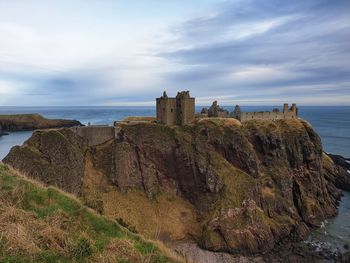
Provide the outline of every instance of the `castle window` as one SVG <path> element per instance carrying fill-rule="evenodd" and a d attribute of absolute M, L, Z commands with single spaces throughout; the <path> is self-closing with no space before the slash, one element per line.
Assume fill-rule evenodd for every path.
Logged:
<path fill-rule="evenodd" d="M 173 112 L 173 109 L 171 109 L 171 112 Z"/>
<path fill-rule="evenodd" d="M 165 108 L 163 108 L 163 112 L 165 112 Z"/>

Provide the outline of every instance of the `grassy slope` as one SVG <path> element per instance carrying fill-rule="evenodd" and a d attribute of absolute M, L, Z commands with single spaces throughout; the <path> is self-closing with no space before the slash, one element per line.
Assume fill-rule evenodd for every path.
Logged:
<path fill-rule="evenodd" d="M 98 215 L 82 205 L 78 200 L 52 187 L 46 188 L 19 175 L 0 162 L 0 262 L 176 262 L 163 254 L 156 245 L 143 239 L 112 221 Z"/>

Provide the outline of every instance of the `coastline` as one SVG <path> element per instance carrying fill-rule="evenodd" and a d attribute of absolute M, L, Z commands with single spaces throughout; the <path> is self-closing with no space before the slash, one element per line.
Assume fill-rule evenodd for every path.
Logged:
<path fill-rule="evenodd" d="M 318 251 L 312 251 L 312 249 L 317 249 L 317 247 L 313 246 L 314 245 L 307 243 L 303 243 L 306 241 L 302 241 L 301 245 L 305 245 L 303 249 L 301 249 L 297 246 L 292 245 L 292 247 L 287 248 L 290 249 L 292 248 L 296 253 L 302 254 L 305 258 L 305 256 L 311 256 L 311 258 L 320 259 L 320 258 L 333 260 L 334 259 L 339 259 L 340 257 L 339 253 L 334 255 L 334 251 L 330 250 L 326 247 L 325 248 Z M 273 255 L 277 256 L 279 253 L 280 255 L 278 256 L 282 259 L 288 255 L 287 251 L 283 249 L 278 250 L 280 251 L 275 251 L 277 252 Z M 333 155 L 336 156 L 338 155 Z M 309 251 L 307 250 L 310 249 Z"/>
<path fill-rule="evenodd" d="M 138 146 L 140 149 L 148 145 L 148 140 L 152 140 L 152 146 L 147 147 L 141 150 L 150 153 L 154 153 L 158 151 L 163 152 L 164 148 L 172 147 L 176 147 L 176 145 L 183 145 L 183 149 L 187 149 L 186 152 L 191 151 L 189 147 L 193 147 L 190 141 L 182 141 L 177 143 L 173 145 L 172 128 L 168 128 L 154 124 L 129 124 L 131 125 L 124 124 L 123 128 L 124 132 L 119 134 L 115 142 L 117 144 L 124 149 L 123 154 L 117 152 L 112 155 L 117 154 L 120 160 L 134 159 L 136 157 L 135 162 L 140 162 L 141 159 L 145 163 L 146 157 L 141 157 L 133 154 L 132 148 L 130 148 L 131 152 L 126 149 L 129 149 L 128 143 L 133 142 L 135 143 L 138 142 Z M 276 133 L 276 123 L 271 123 L 267 126 L 262 126 L 266 124 L 259 122 L 248 123 L 243 127 L 231 121 L 227 123 L 222 120 L 218 123 L 206 120 L 199 123 L 200 127 L 208 129 L 208 133 L 202 133 L 197 134 L 198 131 L 195 126 L 190 126 L 184 130 L 180 129 L 176 129 L 177 133 L 180 133 L 177 136 L 178 139 L 187 137 L 186 132 L 194 132 L 189 134 L 194 138 L 198 138 L 198 136 L 208 136 L 205 134 L 212 134 L 216 133 L 217 138 L 225 138 L 221 136 L 226 133 L 220 131 L 219 127 L 225 128 L 226 132 L 235 136 L 239 136 L 241 129 L 245 129 L 245 131 L 249 132 L 253 135 L 252 131 L 261 131 L 261 138 L 265 138 L 263 142 L 256 144 L 257 142 L 253 138 L 255 137 L 239 137 L 243 140 L 250 138 L 251 142 L 255 143 L 255 149 L 264 149 L 268 152 L 273 151 L 268 155 L 263 155 L 267 157 L 265 158 L 270 158 L 271 155 L 273 159 L 267 159 L 268 163 L 272 164 L 276 162 L 282 165 L 284 161 L 281 162 L 278 156 L 283 156 L 280 158 L 285 158 L 287 157 L 281 153 L 283 152 L 276 153 L 274 143 L 273 145 L 269 144 L 270 139 L 266 139 L 265 136 L 268 136 L 268 138 L 274 138 L 274 136 L 281 136 Z M 318 169 L 320 162 L 323 157 L 319 153 L 320 148 L 321 150 L 319 138 L 317 136 L 312 130 L 310 126 L 303 122 L 286 122 L 282 121 L 284 122 L 279 122 L 278 127 L 284 129 L 283 136 L 278 139 L 280 141 L 284 144 L 289 141 L 294 141 L 293 138 L 299 138 L 296 144 L 289 145 L 290 152 L 298 152 L 305 144 L 305 147 L 309 147 L 305 154 L 308 154 L 302 158 L 296 155 L 291 155 L 290 158 L 298 158 L 296 159 L 290 159 L 290 163 L 299 163 L 300 167 L 304 167 L 307 169 L 304 165 L 303 160 L 310 160 L 309 162 L 313 163 L 314 169 Z M 77 163 L 74 161 L 74 163 L 79 164 L 73 176 L 77 178 L 77 182 L 83 178 L 82 170 L 78 167 L 84 167 L 83 162 L 87 163 L 77 150 L 79 149 L 85 144 L 76 138 L 74 134 L 68 129 L 61 130 L 61 136 L 60 134 L 48 131 L 46 132 L 43 131 L 35 133 L 35 135 L 29 143 L 30 147 L 34 149 L 26 148 L 31 151 L 33 150 L 33 154 L 37 153 L 36 147 L 40 147 L 40 149 L 45 149 L 47 156 L 38 156 L 34 158 L 40 158 L 34 163 L 40 163 L 39 159 L 44 158 L 44 160 L 50 160 L 53 158 L 61 160 L 64 157 L 56 154 L 59 154 L 53 149 L 57 149 L 56 144 L 60 145 L 64 145 L 68 143 L 73 146 L 76 150 L 70 150 L 70 146 L 64 146 L 67 147 L 64 151 L 73 152 L 75 157 L 72 160 L 82 160 Z M 22 148 L 17 148 L 16 151 L 18 153 L 13 153 L 11 158 L 7 158 L 6 162 L 8 162 L 12 165 L 21 165 L 18 167 L 23 167 L 23 172 L 33 169 L 28 166 L 33 159 L 25 161 L 22 159 L 17 159 L 22 156 L 25 158 L 22 154 L 26 153 L 20 149 Z M 94 158 L 95 165 L 100 165 L 103 163 L 107 166 L 106 160 L 108 160 L 107 156 L 104 157 L 100 154 L 110 152 L 109 143 L 103 144 L 98 147 L 100 149 L 100 153 L 95 153 L 91 152 L 91 154 L 98 154 Z M 242 162 L 237 164 L 244 169 L 252 169 L 247 171 L 252 171 L 252 173 L 255 173 L 255 167 L 253 158 L 249 163 L 249 167 L 244 168 L 245 159 L 238 159 Z M 256 252 L 256 253 L 268 256 L 274 255 L 280 257 L 289 257 L 291 254 L 284 254 L 278 255 L 277 252 L 282 253 L 281 251 L 266 253 L 265 249 Z M 207 144 L 206 140 L 201 140 L 208 137 L 203 137 L 198 143 L 196 147 L 205 147 L 202 149 L 207 149 L 207 154 L 215 154 L 216 158 L 220 158 L 215 153 L 210 150 L 209 146 L 201 145 L 199 143 Z M 243 151 L 251 151 L 250 148 L 246 148 L 244 145 L 238 146 L 242 152 L 238 155 L 233 152 L 229 152 L 229 156 L 238 156 L 235 158 L 241 158 L 242 154 L 247 154 Z M 63 189 L 67 189 L 74 192 L 80 192 L 78 186 L 74 184 L 75 185 L 62 185 Z M 166 167 L 161 168 L 164 162 L 158 163 L 157 161 L 157 165 L 150 163 L 144 164 L 148 167 L 154 167 L 157 169 L 169 169 Z M 232 140 L 237 137 L 230 137 L 230 136 L 226 138 L 232 138 L 228 141 L 222 141 L 222 147 L 230 149 L 229 144 L 237 140 Z M 335 211 L 333 211 L 333 201 L 330 202 L 328 207 L 325 207 L 329 212 L 328 216 L 331 216 L 335 214 Z M 123 162 L 117 165 L 122 171 L 126 172 L 134 169 L 131 167 L 125 167 L 121 166 L 125 161 L 121 161 Z M 211 181 L 210 186 L 214 194 L 220 190 Z M 257 181 L 259 177 L 252 174 L 250 176 L 240 173 L 235 176 L 248 176 L 247 179 L 253 176 Z M 307 187 L 309 181 L 302 181 L 298 183 L 302 185 L 299 187 Z M 249 208 L 251 212 L 256 210 L 253 206 L 253 203 L 251 203 L 252 208 Z M 103 158 L 100 161 L 95 159 L 98 155 Z M 147 160 L 151 160 L 156 157 L 148 156 L 147 155 Z M 46 174 L 53 179 L 57 175 Z M 313 221 L 314 226 L 315 226 L 322 222 Z M 193 173 L 189 170 L 184 170 L 183 173 Z M 302 229 L 306 235 L 308 233 L 308 229 Z M 209 143 L 215 138 L 209 136 Z M 301 174 L 302 177 L 309 178 L 306 172 L 306 175 Z M 164 146 L 160 148 L 156 143 L 160 143 Z M 293 249 L 299 250 L 301 249 L 293 245 Z M 44 166 L 38 169 L 45 171 Z M 187 164 L 183 164 L 181 169 L 187 166 Z M 102 169 L 107 171 L 110 169 L 106 167 Z M 320 218 L 316 220 L 324 218 L 324 214 L 323 217 L 320 213 Z M 155 133 L 160 136 L 150 136 Z M 67 168 L 72 166 L 67 162 Z M 123 176 L 119 178 L 127 178 L 130 176 Z M 172 158 L 173 157 L 169 156 L 170 160 L 166 162 L 169 163 Z M 220 167 L 216 167 L 210 174 Z M 201 168 L 204 172 L 206 171 L 205 167 Z M 272 188 L 271 183 L 266 186 Z M 286 172 L 285 176 L 291 176 Z M 116 182 L 120 186 L 122 182 Z M 150 185 L 150 189 L 154 189 L 154 187 Z M 64 138 L 69 139 L 66 142 Z M 24 166 L 18 163 L 22 162 Z M 155 142 L 154 138 L 158 138 Z M 285 149 L 279 147 L 280 150 Z M 160 141 L 157 141 L 162 138 L 164 138 Z M 50 143 L 55 141 L 55 144 Z M 315 172 L 312 174 L 316 176 Z M 127 141 L 124 140 L 128 137 Z M 214 158 L 213 161 L 217 162 Z M 236 204 L 239 205 L 240 201 Z M 273 219 L 274 215 L 270 218 Z M 232 126 L 226 126 L 228 125 L 234 125 Z M 143 131 L 139 133 L 141 129 Z M 182 155 L 178 156 L 182 159 L 181 157 Z M 126 185 L 130 184 L 126 182 Z M 310 196 L 311 199 L 314 196 Z M 284 238 L 280 239 L 284 241 Z M 122 143 L 125 141 L 126 144 Z M 231 147 L 235 148 L 234 145 Z M 267 129 L 265 134 L 265 129 Z M 163 172 L 166 174 L 168 172 Z M 179 157 L 174 156 L 175 158 Z M 62 172 L 62 169 L 59 170 Z M 294 177 L 290 177 L 291 179 Z M 202 191 L 198 191 L 198 193 Z M 211 142 L 214 143 L 215 141 Z M 236 170 L 233 171 L 237 172 Z"/>

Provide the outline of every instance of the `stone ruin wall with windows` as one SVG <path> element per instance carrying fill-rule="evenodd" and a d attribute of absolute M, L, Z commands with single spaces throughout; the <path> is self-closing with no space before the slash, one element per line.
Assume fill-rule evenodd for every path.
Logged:
<path fill-rule="evenodd" d="M 298 118 L 298 110 L 296 106 L 296 104 L 292 104 L 292 106 L 289 110 L 288 105 L 289 104 L 284 104 L 283 110 L 282 112 L 277 109 L 275 109 L 271 112 L 267 111 L 257 112 L 243 112 L 241 111 L 239 106 L 236 106 L 235 110 L 234 111 L 231 115 L 233 117 L 243 122 L 251 120 L 270 120 L 289 119 L 293 119 Z"/>

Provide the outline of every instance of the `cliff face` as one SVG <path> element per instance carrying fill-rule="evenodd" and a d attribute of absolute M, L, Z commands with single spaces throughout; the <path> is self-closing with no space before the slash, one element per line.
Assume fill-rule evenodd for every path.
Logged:
<path fill-rule="evenodd" d="M 84 140 L 67 129 L 58 130 L 38 131 L 34 132 L 30 139 L 25 142 L 23 146 L 16 146 L 12 148 L 10 154 L 6 157 L 6 161 L 19 170 L 33 178 L 43 182 L 48 185 L 54 185 L 69 192 L 78 194 L 80 191 L 84 174 L 84 154 L 87 148 L 87 144 Z"/>
<path fill-rule="evenodd" d="M 38 114 L 17 114 L 15 115 L 0 115 L 0 132 L 3 131 L 23 131 L 39 129 L 56 128 L 66 127 L 81 126 L 82 124 L 78 121 L 73 120 L 53 119 L 48 119 Z"/>
<path fill-rule="evenodd" d="M 86 142 L 69 130 L 47 131 L 36 132 L 22 147 L 14 147 L 4 161 L 27 174 L 48 184 L 56 185 L 66 190 L 80 195 L 87 204 L 110 217 L 120 220 L 147 236 L 159 238 L 165 241 L 183 239 L 193 239 L 202 247 L 210 250 L 249 254 L 260 253 L 271 249 L 278 243 L 284 240 L 298 240 L 306 237 L 311 228 L 319 226 L 324 219 L 335 215 L 337 211 L 336 205 L 341 193 L 338 182 L 347 177 L 322 150 L 320 138 L 306 122 L 301 120 L 259 121 L 249 121 L 241 125 L 238 121 L 231 119 L 213 119 L 201 119 L 196 124 L 183 127 L 169 127 L 153 124 L 130 124 L 121 125 L 117 138 L 95 147 L 88 147 Z"/>

